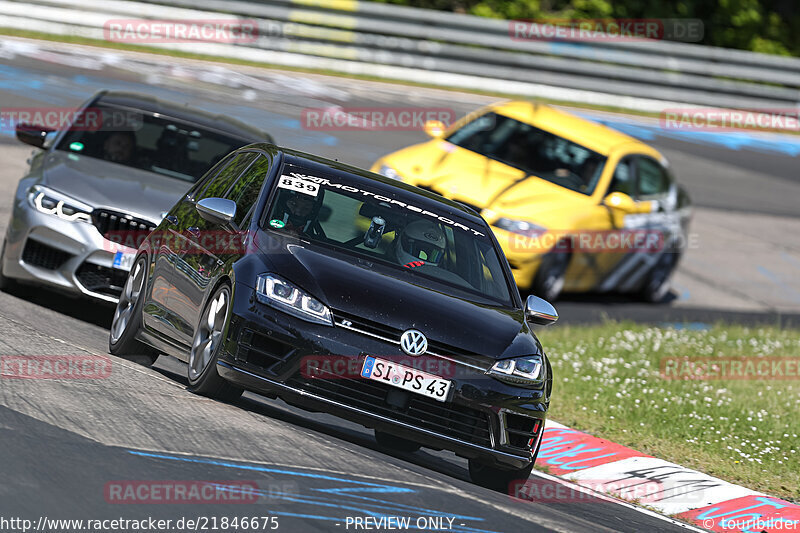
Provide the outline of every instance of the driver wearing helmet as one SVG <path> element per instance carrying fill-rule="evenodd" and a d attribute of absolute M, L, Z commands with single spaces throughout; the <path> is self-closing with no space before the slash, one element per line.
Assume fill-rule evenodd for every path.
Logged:
<path fill-rule="evenodd" d="M 408 224 L 401 233 L 399 237 L 395 239 L 395 252 L 398 262 L 405 267 L 414 268 L 424 264 L 437 266 L 444 256 L 446 243 L 444 233 L 438 224 L 424 220 L 418 220 Z"/>
<path fill-rule="evenodd" d="M 305 194 L 299 193 L 293 193 L 289 197 L 285 204 L 285 210 L 281 218 L 286 230 L 298 234 L 308 232 L 311 227 L 314 220 L 313 212 L 316 204 L 315 198 Z"/>

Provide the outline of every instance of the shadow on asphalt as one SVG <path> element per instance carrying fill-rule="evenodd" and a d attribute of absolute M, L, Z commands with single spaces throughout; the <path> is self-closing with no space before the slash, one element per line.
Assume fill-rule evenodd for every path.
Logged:
<path fill-rule="evenodd" d="M 3 291 L 7 294 L 85 322 L 109 329 L 111 324 L 115 308 L 115 304 L 78 297 L 69 296 L 59 292 L 36 286 L 17 283 Z"/>
<path fill-rule="evenodd" d="M 278 399 L 271 399 L 252 392 L 246 392 L 243 396 L 231 404 L 246 411 L 302 429 L 322 434 L 335 439 L 345 441 L 359 447 L 373 450 L 462 481 L 470 481 L 465 460 L 459 465 L 455 461 L 463 461 L 454 457 L 454 461 L 443 461 L 441 456 L 435 456 L 423 449 L 415 453 L 397 452 L 380 447 L 369 430 L 354 423 L 345 422 L 331 415 L 307 411 L 284 402 Z M 152 369 L 167 378 L 184 386 L 189 386 L 186 374 L 186 365 L 174 358 L 162 355 Z"/>

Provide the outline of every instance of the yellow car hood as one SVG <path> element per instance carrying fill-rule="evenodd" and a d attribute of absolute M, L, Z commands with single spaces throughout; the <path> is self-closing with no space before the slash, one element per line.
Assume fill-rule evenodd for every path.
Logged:
<path fill-rule="evenodd" d="M 591 203 L 589 196 L 570 190 L 535 176 L 527 176 L 521 170 L 443 141 L 435 140 L 419 145 L 413 146 L 393 154 L 384 161 L 397 170 L 409 184 L 429 188 L 447 197 L 470 205 L 479 210 L 488 209 L 497 215 L 534 221 L 567 215 Z M 414 161 L 412 165 L 400 163 Z"/>

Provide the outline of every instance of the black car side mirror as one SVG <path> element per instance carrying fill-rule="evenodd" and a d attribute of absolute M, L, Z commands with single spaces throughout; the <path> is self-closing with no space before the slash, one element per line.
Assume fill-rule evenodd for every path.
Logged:
<path fill-rule="evenodd" d="M 17 123 L 15 127 L 16 138 L 22 142 L 38 148 L 43 148 L 46 136 L 54 130 L 25 123 Z"/>
<path fill-rule="evenodd" d="M 210 222 L 222 225 L 226 225 L 230 224 L 236 215 L 237 206 L 234 200 L 212 197 L 199 200 L 196 205 L 196 209 L 202 218 Z"/>
<path fill-rule="evenodd" d="M 545 300 L 530 294 L 527 298 L 525 306 L 525 317 L 530 323 L 540 325 L 550 325 L 558 320 L 558 314 L 554 306 Z"/>

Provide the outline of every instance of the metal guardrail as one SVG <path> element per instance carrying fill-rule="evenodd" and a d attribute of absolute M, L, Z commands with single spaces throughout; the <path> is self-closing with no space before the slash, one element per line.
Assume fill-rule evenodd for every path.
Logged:
<path fill-rule="evenodd" d="M 106 21 L 119 18 L 176 19 L 257 19 L 261 35 L 255 41 L 234 44 L 212 43 L 158 43 L 151 46 L 188 50 L 203 54 L 357 74 L 519 95 L 544 97 L 652 111 L 689 104 L 696 106 L 757 109 L 796 109 L 800 103 L 800 59 L 674 42 L 606 40 L 590 42 L 515 40 L 509 36 L 509 21 L 355 0 L 106 0 L 89 4 L 79 0 L 0 0 L 0 26 L 101 39 Z"/>

